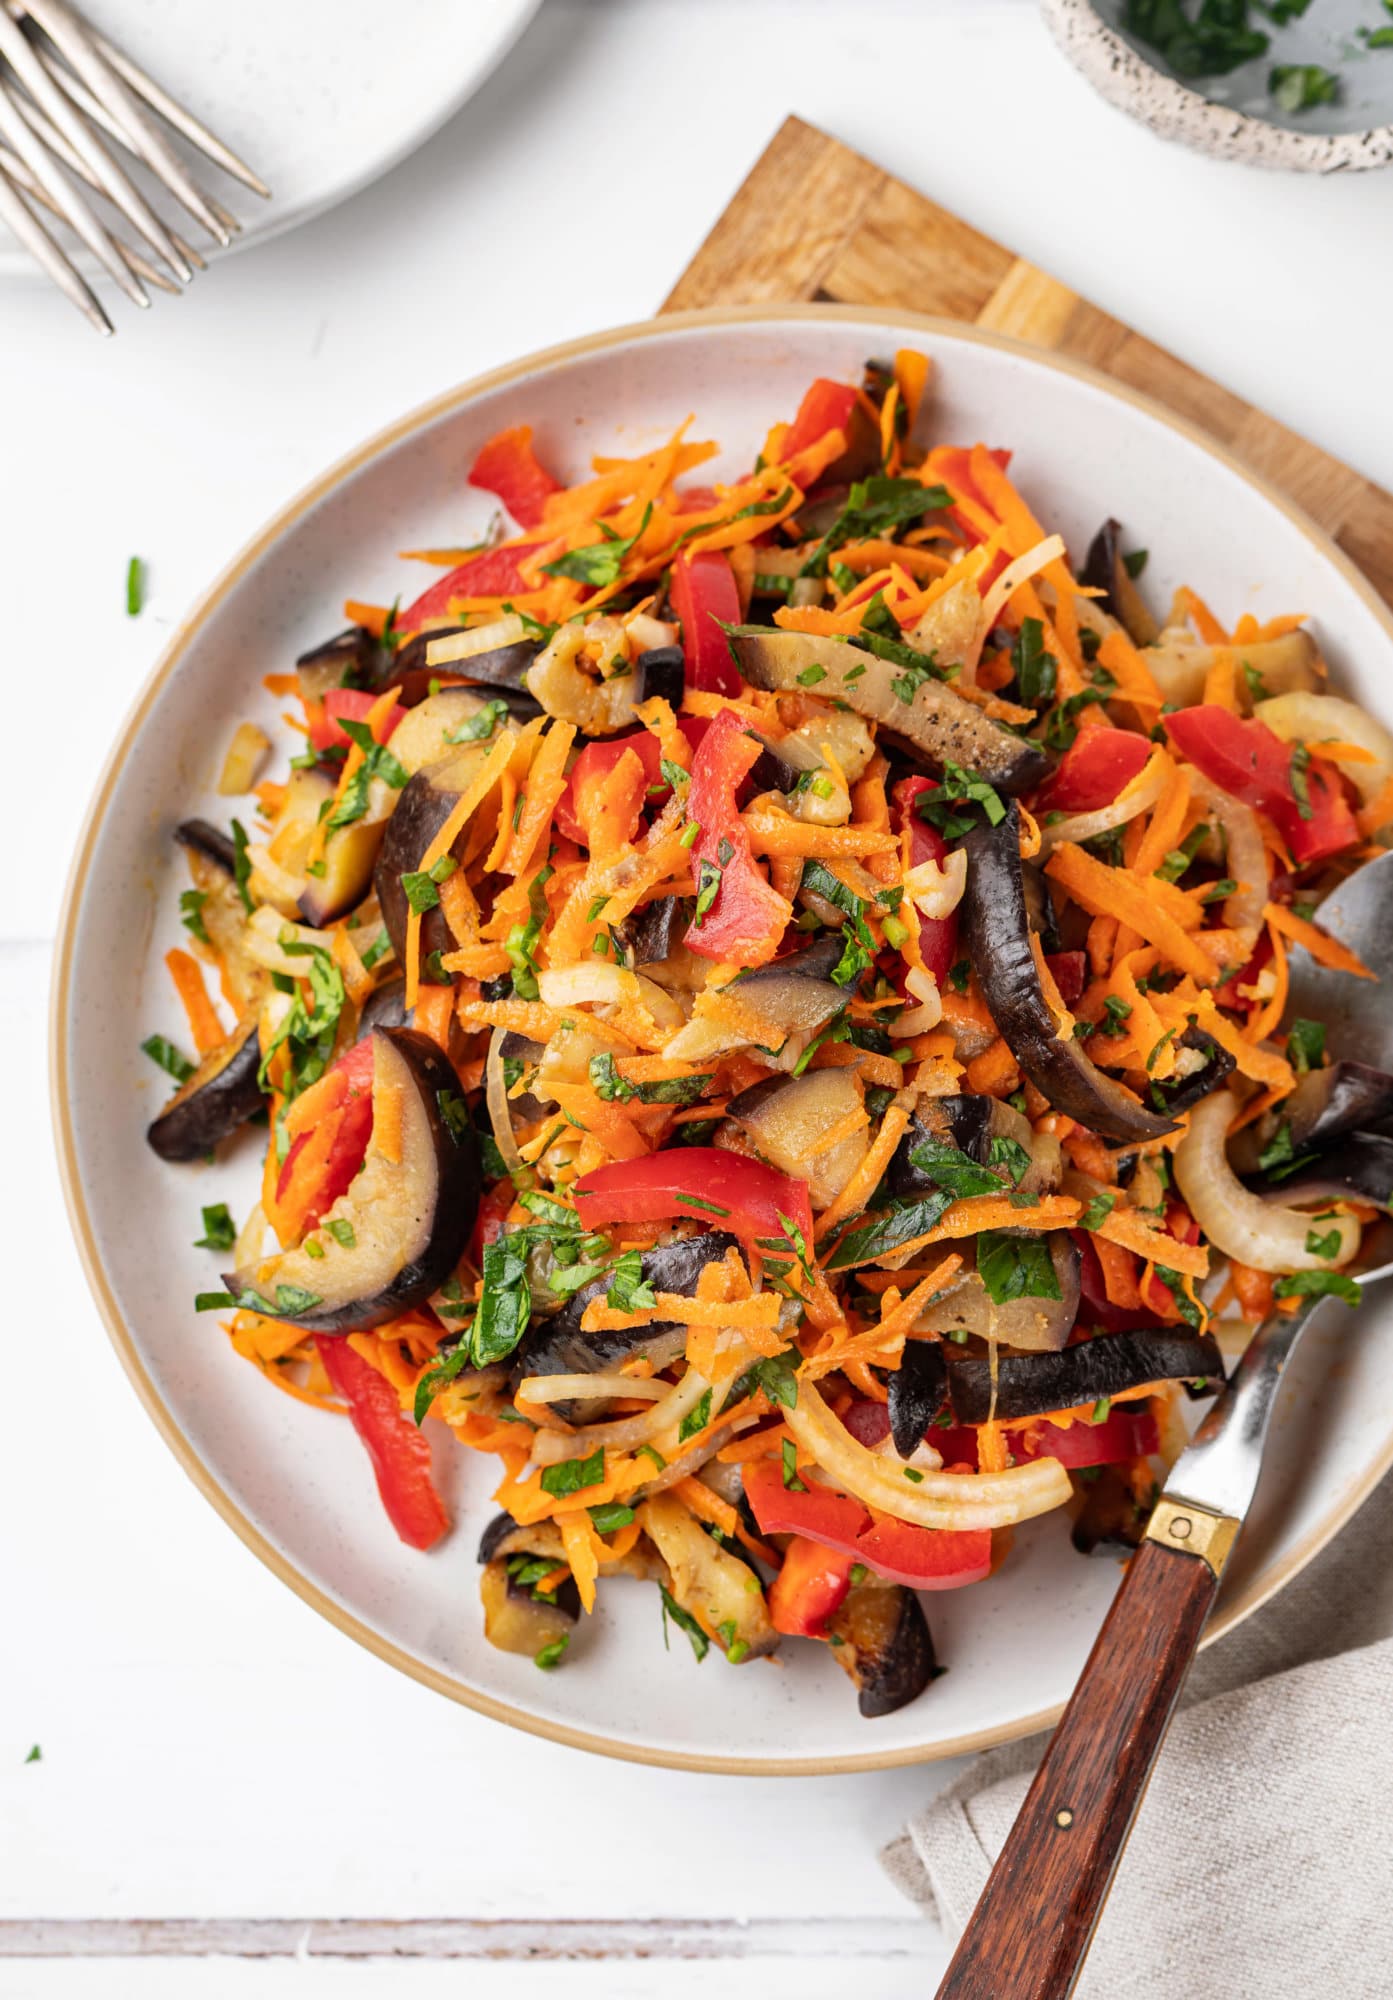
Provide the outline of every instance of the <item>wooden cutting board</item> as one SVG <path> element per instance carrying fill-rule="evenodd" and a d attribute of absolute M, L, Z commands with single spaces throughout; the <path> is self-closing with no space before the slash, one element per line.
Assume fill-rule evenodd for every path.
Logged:
<path fill-rule="evenodd" d="M 1393 495 L 1214 382 L 819 129 L 790 116 L 771 142 L 664 303 L 666 311 L 721 305 L 817 300 L 914 310 L 959 319 L 1080 360 L 1197 424 L 1301 506 L 1349 555 L 1393 606 Z"/>

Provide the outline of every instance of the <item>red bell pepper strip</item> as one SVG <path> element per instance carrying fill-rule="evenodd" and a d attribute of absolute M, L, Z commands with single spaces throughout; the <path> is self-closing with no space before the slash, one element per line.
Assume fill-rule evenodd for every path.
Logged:
<path fill-rule="evenodd" d="M 1152 747 L 1147 738 L 1134 732 L 1103 727 L 1082 730 L 1039 796 L 1038 810 L 1071 813 L 1093 811 L 1112 802 L 1147 763 Z"/>
<path fill-rule="evenodd" d="M 824 1639 L 828 1621 L 851 1591 L 851 1572 L 857 1560 L 850 1552 L 836 1552 L 812 1540 L 796 1536 L 788 1543 L 779 1572 L 768 1591 L 769 1614 L 775 1629 L 784 1634 Z"/>
<path fill-rule="evenodd" d="M 521 563 L 547 544 L 540 542 L 506 544 L 472 556 L 430 586 L 399 615 L 397 629 L 406 635 L 417 630 L 430 619 L 449 618 L 453 599 L 472 597 L 512 598 L 537 588 L 523 577 Z"/>
<path fill-rule="evenodd" d="M 577 757 L 555 809 L 556 821 L 562 832 L 579 843 L 585 843 L 589 814 L 578 812 L 578 804 L 591 786 L 604 786 L 627 749 L 636 753 L 643 767 L 645 790 L 641 807 L 659 809 L 670 795 L 670 788 L 661 770 L 662 752 L 658 738 L 644 727 L 614 737 L 586 744 Z M 706 718 L 681 717 L 678 724 L 693 753 L 710 725 Z M 632 840 L 637 832 L 641 811 L 636 811 L 626 837 Z"/>
<path fill-rule="evenodd" d="M 670 590 L 671 606 L 681 625 L 686 688 L 737 697 L 743 684 L 718 620 L 725 624 L 739 624 L 741 617 L 739 594 L 728 557 L 723 551 L 711 550 L 679 558 L 673 565 Z"/>
<path fill-rule="evenodd" d="M 791 1178 L 746 1157 L 716 1147 L 683 1147 L 606 1165 L 579 1178 L 573 1190 L 580 1225 L 586 1232 L 602 1229 L 611 1222 L 642 1223 L 683 1218 L 757 1242 L 783 1240 L 773 1253 L 778 1256 L 788 1239 L 779 1215 L 788 1216 L 802 1233 L 804 1246 L 812 1246 L 812 1223 L 807 1182 Z"/>
<path fill-rule="evenodd" d="M 748 733 L 737 710 L 724 708 L 711 724 L 693 757 L 687 814 L 700 830 L 691 850 L 698 891 L 698 911 L 684 938 L 687 945 L 701 956 L 753 968 L 773 958 L 792 914 L 792 905 L 769 884 L 755 862 L 737 802 L 738 788 L 761 754 L 761 744 Z M 714 900 L 702 911 L 703 893 L 714 887 Z"/>
<path fill-rule="evenodd" d="M 1050 1456 L 1069 1469 L 1122 1462 L 1158 1452 L 1160 1440 L 1156 1419 L 1145 1403 L 1118 1404 L 1099 1422 L 1077 1421 L 1061 1427 L 1043 1419 L 1032 1419 L 1020 1427 L 1004 1430 L 1006 1450 L 1018 1464 Z M 978 1431 L 969 1425 L 930 1430 L 927 1441 L 942 1455 L 945 1465 L 978 1468 Z"/>
<path fill-rule="evenodd" d="M 353 1426 L 367 1449 L 384 1507 L 399 1538 L 414 1549 L 427 1550 L 445 1533 L 450 1523 L 431 1477 L 430 1443 L 401 1408 L 397 1393 L 384 1376 L 352 1348 L 346 1336 L 316 1336 L 316 1349 L 337 1394 L 345 1399 Z"/>
<path fill-rule="evenodd" d="M 1087 953 L 1082 950 L 1045 954 L 1045 960 L 1060 996 L 1065 1005 L 1071 1007 L 1081 998 L 1087 979 Z"/>
<path fill-rule="evenodd" d="M 308 736 L 313 749 L 322 753 L 331 748 L 348 749 L 351 740 L 341 725 L 341 718 L 362 722 L 379 699 L 381 693 L 349 688 L 334 688 L 325 693 L 322 704 L 311 704 L 308 715 Z M 408 711 L 395 702 L 377 732 L 377 740 L 385 743 Z"/>
<path fill-rule="evenodd" d="M 277 1182 L 276 1206 L 300 1219 L 302 1233 L 310 1231 L 348 1188 L 362 1165 L 372 1133 L 374 1049 L 371 1036 L 366 1036 L 335 1062 L 322 1081 L 322 1101 L 315 1123 L 334 1117 L 339 1120 L 328 1155 L 318 1163 L 313 1186 L 297 1186 L 307 1172 L 302 1159 L 313 1135 L 312 1130 L 303 1131 L 292 1141 Z"/>
<path fill-rule="evenodd" d="M 785 1487 L 781 1467 L 769 1459 L 748 1462 L 743 1469 L 744 1487 L 762 1534 L 790 1533 L 837 1551 L 889 1580 L 928 1590 L 960 1587 L 980 1580 L 990 1572 L 992 1531 L 986 1529 L 957 1531 L 928 1529 L 884 1515 L 877 1521 L 858 1500 L 811 1484 L 803 1493 Z"/>
<path fill-rule="evenodd" d="M 1267 813 L 1274 822 L 1298 868 L 1322 860 L 1354 844 L 1359 838 L 1358 826 L 1338 777 L 1317 760 L 1301 761 L 1301 746 L 1287 744 L 1257 718 L 1242 718 L 1215 704 L 1200 704 L 1164 718 L 1166 730 L 1175 746 L 1206 776 L 1243 803 Z"/>
<path fill-rule="evenodd" d="M 781 456 L 786 459 L 814 444 L 833 429 L 847 433 L 859 394 L 855 387 L 826 378 L 817 378 L 805 393 L 783 442 Z"/>
<path fill-rule="evenodd" d="M 531 426 L 521 425 L 500 432 L 482 447 L 468 475 L 468 484 L 494 493 L 521 528 L 540 526 L 548 497 L 565 489 L 538 461 L 533 451 Z"/>
<path fill-rule="evenodd" d="M 1077 1325 L 1086 1330 L 1099 1329 L 1105 1333 L 1153 1329 L 1168 1323 L 1168 1319 L 1145 1303 L 1137 1308 L 1118 1306 L 1108 1299 L 1100 1260 L 1088 1234 L 1080 1230 L 1072 1230 L 1070 1234 L 1080 1253 L 1080 1279 L 1081 1297 Z M 1162 1291 L 1158 1281 L 1157 1292 Z"/>
<path fill-rule="evenodd" d="M 920 796 L 938 789 L 937 781 L 924 776 L 911 776 L 896 783 L 892 789 L 899 827 L 903 830 L 907 825 L 910 835 L 910 868 L 930 859 L 940 865 L 950 850 L 949 845 L 937 828 L 917 815 L 916 806 Z M 942 919 L 919 917 L 919 945 L 925 966 L 941 987 L 958 956 L 958 911 L 954 910 Z"/>
<path fill-rule="evenodd" d="M 480 1203 L 470 1240 L 470 1255 L 474 1264 L 481 1269 L 483 1250 L 502 1233 L 504 1221 L 516 1198 L 516 1192 L 510 1179 L 505 1178 L 488 1191 Z"/>

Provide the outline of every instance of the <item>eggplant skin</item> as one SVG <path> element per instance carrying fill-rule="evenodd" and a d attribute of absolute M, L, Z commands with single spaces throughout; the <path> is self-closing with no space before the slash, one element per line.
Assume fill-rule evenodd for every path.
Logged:
<path fill-rule="evenodd" d="M 1204 1053 L 1206 1059 L 1203 1067 L 1180 1080 L 1173 1089 L 1163 1082 L 1152 1087 L 1162 1099 L 1169 1115 L 1189 1110 L 1203 1098 L 1222 1085 L 1235 1068 L 1235 1058 L 1201 1029 L 1192 1025 L 1185 1030 L 1178 1039 L 1176 1046 Z"/>
<path fill-rule="evenodd" d="M 581 1323 L 589 1302 L 607 1292 L 610 1280 L 607 1274 L 580 1288 L 556 1314 L 528 1333 L 513 1357 L 511 1378 L 513 1389 L 528 1376 L 596 1372 L 648 1349 L 673 1329 L 669 1322 L 596 1333 L 583 1333 Z M 694 1296 L 698 1279 L 708 1263 L 723 1258 L 729 1249 L 738 1247 L 736 1237 L 721 1231 L 711 1231 L 674 1241 L 643 1254 L 642 1278 L 659 1290 Z M 584 1407 L 573 1399 L 551 1406 L 564 1422 L 575 1422 Z"/>
<path fill-rule="evenodd" d="M 615 927 L 620 943 L 630 953 L 634 967 L 663 962 L 672 957 L 682 943 L 691 920 L 692 904 L 690 899 L 674 896 L 667 896 L 648 902 Z"/>
<path fill-rule="evenodd" d="M 1294 1152 L 1323 1151 L 1351 1133 L 1385 1131 L 1393 1114 L 1393 1075 L 1355 1061 L 1341 1060 L 1324 1069 L 1309 1071 L 1284 1101 L 1238 1135 L 1228 1152 L 1235 1171 L 1245 1175 L 1260 1173 L 1260 1156 L 1286 1125 Z"/>
<path fill-rule="evenodd" d="M 900 1459 L 908 1459 L 924 1440 L 928 1427 L 941 1408 L 947 1394 L 947 1368 L 942 1343 L 936 1340 L 910 1339 L 905 1342 L 900 1367 L 887 1376 L 888 1412 L 892 1442 Z"/>
<path fill-rule="evenodd" d="M 998 1355 L 995 1402 L 988 1356 L 955 1351 L 946 1355 L 949 1399 L 954 1416 L 962 1424 L 1015 1420 L 1097 1401 L 1156 1381 L 1205 1379 L 1208 1394 L 1226 1381 L 1222 1356 L 1213 1336 L 1178 1327 L 1099 1335 L 1053 1352 Z"/>
<path fill-rule="evenodd" d="M 1019 811 L 1013 799 L 997 826 L 980 824 L 964 837 L 968 861 L 966 892 L 962 902 L 964 942 L 992 1018 L 1020 1066 L 1053 1107 L 1099 1135 L 1123 1143 L 1161 1137 L 1176 1129 L 1173 1121 L 1150 1112 L 1127 1088 L 1099 1070 L 1076 1041 L 1062 1039 L 1044 994 L 1032 949 L 1019 846 Z"/>
<path fill-rule="evenodd" d="M 231 878 L 235 878 L 236 854 L 234 843 L 228 835 L 205 819 L 195 818 L 180 823 L 175 830 L 175 840 L 181 846 L 197 854 Z"/>
<path fill-rule="evenodd" d="M 681 645 L 649 648 L 640 654 L 635 664 L 642 691 L 642 699 L 662 698 L 667 701 L 675 713 L 680 707 L 685 690 L 685 658 Z"/>
<path fill-rule="evenodd" d="M 950 760 L 975 772 L 999 790 L 1024 793 L 1043 781 L 1053 767 L 1050 755 L 1038 743 L 1014 735 L 990 719 L 941 680 L 928 680 L 916 688 L 907 702 L 894 685 L 904 683 L 903 671 L 847 640 L 773 629 L 742 634 L 731 640 L 745 681 L 768 692 L 800 692 L 800 677 L 821 669 L 821 679 L 801 679 L 801 688 L 816 686 L 818 698 L 845 703 L 940 770 Z"/>
<path fill-rule="evenodd" d="M 256 1014 L 252 1012 L 239 1023 L 232 1035 L 204 1058 L 190 1078 L 178 1089 L 146 1131 L 149 1145 L 163 1159 L 171 1163 L 198 1160 L 260 1110 L 264 1101 L 258 1080 L 260 1053 Z"/>
<path fill-rule="evenodd" d="M 785 956 L 772 960 L 757 968 L 739 973 L 731 985 L 745 989 L 789 977 L 830 983 L 830 975 L 842 956 L 843 942 L 839 935 L 818 939 Z M 834 988 L 840 1001 L 845 997 L 841 988 Z"/>
<path fill-rule="evenodd" d="M 397 979 L 376 990 L 366 1001 L 359 1016 L 356 1040 L 360 1041 L 374 1029 L 412 1027 L 414 1019 L 414 1009 L 409 1011 L 405 1008 L 404 999 L 405 987 L 404 980 Z"/>
<path fill-rule="evenodd" d="M 1080 580 L 1085 586 L 1101 590 L 1104 609 L 1122 625 L 1135 645 L 1145 647 L 1153 645 L 1159 636 L 1158 625 L 1142 599 L 1125 564 L 1122 549 L 1122 526 L 1116 519 L 1109 517 L 1101 526 L 1089 548 Z"/>
<path fill-rule="evenodd" d="M 299 1247 L 266 1260 L 265 1293 L 273 1299 L 278 1284 L 291 1283 L 314 1296 L 315 1304 L 286 1318 L 287 1322 L 319 1335 L 366 1330 L 395 1318 L 436 1291 L 455 1268 L 466 1247 L 477 1212 L 482 1183 L 481 1147 L 472 1125 L 448 1122 L 441 1101 L 464 1102 L 455 1068 L 432 1040 L 414 1029 L 376 1029 L 373 1034 L 400 1059 L 402 1088 L 415 1091 L 420 1119 L 408 1108 L 402 1120 L 406 1156 L 398 1166 L 370 1149 L 365 1166 L 330 1215 L 360 1204 L 355 1228 L 364 1230 L 364 1210 L 380 1216 L 397 1198 L 410 1212 L 403 1222 L 411 1240 L 396 1246 L 402 1256 L 390 1274 L 379 1279 L 372 1271 L 369 1251 L 361 1240 L 351 1248 L 327 1243 L 325 1257 L 315 1260 Z M 422 1127 L 430 1153 L 419 1188 L 412 1188 L 408 1176 L 424 1164 L 409 1157 L 412 1129 Z M 226 1286 L 235 1297 L 260 1290 L 258 1265 L 224 1276 Z"/>
<path fill-rule="evenodd" d="M 409 907 L 401 879 L 404 874 L 418 870 L 421 859 L 457 802 L 460 794 L 443 781 L 450 765 L 443 763 L 419 770 L 402 790 L 388 823 L 374 871 L 373 886 L 398 961 L 404 965 Z M 436 950 L 452 950 L 454 941 L 439 906 L 423 914 L 420 929 L 420 954 L 423 962 Z"/>
<path fill-rule="evenodd" d="M 1254 1189 L 1288 1204 L 1316 1198 L 1327 1199 L 1353 1198 L 1386 1209 L 1393 1208 L 1393 1138 L 1385 1134 L 1357 1132 L 1346 1135 L 1286 1178 L 1258 1174 L 1247 1182 Z"/>
<path fill-rule="evenodd" d="M 1074 1549 L 1084 1555 L 1115 1555 L 1120 1548 L 1134 1549 L 1140 1546 L 1149 1510 L 1139 1502 L 1125 1473 L 1117 1466 L 1097 1467 L 1097 1477 L 1083 1488 L 1083 1502 L 1074 1522 L 1071 1538 Z"/>
<path fill-rule="evenodd" d="M 918 1597 L 905 1586 L 871 1582 L 854 1586 L 828 1624 L 833 1655 L 857 1688 L 859 1713 L 869 1720 L 891 1714 L 918 1697 L 938 1672 L 931 1634 Z"/>

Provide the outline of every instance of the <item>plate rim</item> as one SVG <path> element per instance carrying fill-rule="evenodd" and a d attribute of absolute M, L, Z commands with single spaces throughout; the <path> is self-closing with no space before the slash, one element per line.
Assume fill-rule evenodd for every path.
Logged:
<path fill-rule="evenodd" d="M 199 254 L 209 268 L 239 253 L 262 246 L 332 211 L 390 174 L 439 133 L 479 91 L 521 39 L 538 12 L 543 0 L 507 0 L 512 17 L 498 27 L 482 58 L 425 119 L 327 193 L 294 206 L 287 202 L 278 208 L 274 188 L 269 202 L 262 201 L 224 176 L 219 186 L 226 200 L 240 200 L 243 194 L 256 204 L 226 246 L 210 241 L 199 246 Z M 37 286 L 48 281 L 23 245 L 7 235 L 0 239 L 0 284 Z M 78 245 L 65 252 L 82 277 L 100 290 L 116 284 L 91 252 Z"/>
<path fill-rule="evenodd" d="M 898 308 L 841 304 L 767 303 L 686 311 L 614 327 L 546 347 L 484 372 L 414 407 L 349 450 L 283 504 L 224 566 L 177 624 L 123 718 L 88 803 L 65 880 L 49 997 L 49 1091 L 54 1143 L 64 1201 L 85 1279 L 116 1355 L 156 1430 L 199 1492 L 273 1575 L 340 1631 L 387 1664 L 478 1714 L 566 1746 L 648 1766 L 751 1777 L 844 1775 L 938 1761 L 1010 1742 L 1054 1725 L 1065 1704 L 1054 1704 L 1017 1719 L 916 1748 L 760 1759 L 665 1749 L 625 1741 L 530 1713 L 433 1666 L 341 1605 L 256 1526 L 200 1456 L 147 1370 L 100 1262 L 77 1163 L 69 1074 L 69 1016 L 76 912 L 103 822 L 132 738 L 206 621 L 279 537 L 341 482 L 413 433 L 496 389 L 580 357 L 691 329 L 807 320 L 831 324 L 873 321 L 934 339 L 995 348 L 1080 380 L 1144 413 L 1206 452 L 1280 510 L 1365 602 L 1393 645 L 1393 611 L 1330 536 L 1280 490 L 1199 427 L 1128 385 L 1114 381 L 1086 363 L 968 323 Z M 1336 1536 L 1393 1465 L 1393 1426 L 1371 1469 L 1344 1489 L 1323 1518 L 1278 1565 L 1267 1567 L 1212 1619 L 1200 1644 L 1207 1646 L 1237 1626 L 1288 1583 Z"/>

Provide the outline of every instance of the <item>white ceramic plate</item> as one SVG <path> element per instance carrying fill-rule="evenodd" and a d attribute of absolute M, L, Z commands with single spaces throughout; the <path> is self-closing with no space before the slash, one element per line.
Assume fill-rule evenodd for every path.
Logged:
<path fill-rule="evenodd" d="M 288 0 L 200 0 L 84 0 L 85 15 L 245 160 L 273 191 L 268 203 L 189 152 L 197 176 L 245 225 L 232 247 L 243 248 L 292 228 L 374 181 L 423 143 L 474 93 L 530 20 L 540 0 Z M 0 226 L 0 277 L 41 278 L 38 267 L 6 230 Z M 182 226 L 204 255 L 220 254 L 191 221 Z M 162 213 L 174 214 L 167 196 L 156 199 Z M 95 259 L 74 259 L 95 272 Z"/>
<path fill-rule="evenodd" d="M 844 308 L 698 314 L 607 334 L 529 359 L 454 392 L 371 441 L 294 501 L 233 563 L 174 640 L 121 735 L 76 856 L 56 974 L 53 1035 L 57 1132 L 76 1235 L 98 1303 L 129 1372 L 167 1441 L 217 1509 L 280 1576 L 354 1637 L 439 1690 L 515 1724 L 592 1748 L 665 1763 L 747 1771 L 838 1770 L 947 1755 L 1038 1726 L 1067 1694 L 1118 1579 L 1116 1564 L 1074 1555 L 1062 1515 L 1029 1524 L 999 1573 L 980 1587 L 927 1600 L 946 1676 L 902 1712 L 864 1723 L 845 1678 L 819 1647 L 789 1645 L 786 1666 L 732 1670 L 715 1655 L 698 1668 L 680 1635 L 666 1656 L 652 1587 L 615 1580 L 558 1674 L 490 1649 L 482 1635 L 473 1546 L 490 1513 L 495 1464 L 442 1442 L 436 1463 L 458 1527 L 429 1558 L 404 1550 L 384 1519 L 361 1447 L 347 1424 L 280 1396 L 231 1352 L 215 1321 L 192 1313 L 193 1293 L 215 1281 L 216 1259 L 193 1248 L 200 1203 L 226 1198 L 240 1218 L 255 1198 L 256 1147 L 215 1168 L 163 1166 L 145 1146 L 142 1127 L 165 1093 L 138 1045 L 151 1031 L 184 1032 L 159 957 L 179 937 L 173 824 L 192 813 L 228 817 L 212 787 L 231 728 L 250 712 L 276 727 L 259 678 L 336 628 L 346 595 L 385 602 L 408 582 L 394 549 L 471 541 L 490 508 L 462 479 L 478 443 L 505 424 L 532 422 L 546 460 L 578 476 L 594 451 L 646 449 L 694 410 L 697 434 L 723 441 L 715 476 L 732 475 L 814 375 L 854 376 L 864 358 L 915 341 L 934 356 L 934 435 L 1013 446 L 1015 471 L 1038 513 L 1078 550 L 1109 511 L 1152 553 L 1147 585 L 1159 603 L 1188 579 L 1225 615 L 1308 610 L 1343 687 L 1373 704 L 1393 677 L 1393 622 L 1370 588 L 1318 532 L 1187 427 L 1083 370 L 951 324 Z M 1232 1568 L 1216 1633 L 1281 1584 L 1336 1530 L 1393 1457 L 1393 1343 L 1375 1338 L 1377 1305 L 1303 1345 L 1283 1402 L 1259 1508 Z"/>

